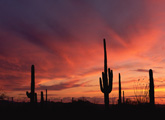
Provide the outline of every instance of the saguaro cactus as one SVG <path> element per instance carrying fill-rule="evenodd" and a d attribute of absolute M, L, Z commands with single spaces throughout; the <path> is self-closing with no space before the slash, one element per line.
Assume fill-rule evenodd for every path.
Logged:
<path fill-rule="evenodd" d="M 118 104 L 121 104 L 121 77 L 119 72 L 119 95 Z"/>
<path fill-rule="evenodd" d="M 104 46 L 104 72 L 102 72 L 102 80 L 101 77 L 99 78 L 100 82 L 100 88 L 101 90 L 104 94 L 104 100 L 105 108 L 108 109 L 109 107 L 109 94 L 112 90 L 112 85 L 113 87 L 112 83 L 113 85 L 113 71 L 108 68 L 108 75 L 107 74 L 107 58 L 106 47 L 106 43 L 105 39 L 103 40 Z M 109 75 L 109 78 L 108 76 Z"/>
<path fill-rule="evenodd" d="M 47 88 L 46 90 L 46 104 L 47 102 Z"/>
<path fill-rule="evenodd" d="M 149 81 L 150 79 L 149 88 L 150 88 L 149 91 L 150 104 L 153 105 L 155 104 L 154 91 L 154 85 L 153 72 L 151 68 L 149 71 Z"/>
<path fill-rule="evenodd" d="M 125 102 L 124 91 L 123 92 L 123 105 Z"/>
<path fill-rule="evenodd" d="M 37 104 L 37 93 L 35 93 L 35 101 Z"/>
<path fill-rule="evenodd" d="M 41 91 L 41 103 L 44 103 L 44 98 L 43 91 Z"/>
<path fill-rule="evenodd" d="M 26 94 L 29 99 L 30 97 L 30 102 L 33 103 L 35 102 L 35 68 L 33 64 L 31 67 L 31 90 L 30 94 L 27 90 Z"/>
<path fill-rule="evenodd" d="M 40 104 L 41 109 L 45 108 L 44 107 L 44 96 L 43 91 L 41 91 L 41 95 Z"/>

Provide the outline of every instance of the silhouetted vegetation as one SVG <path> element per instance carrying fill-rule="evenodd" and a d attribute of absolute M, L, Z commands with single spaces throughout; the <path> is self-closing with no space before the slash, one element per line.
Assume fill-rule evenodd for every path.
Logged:
<path fill-rule="evenodd" d="M 100 88 L 102 93 L 103 91 L 104 95 L 104 100 L 105 108 L 108 109 L 109 107 L 109 94 L 112 90 L 113 82 L 113 71 L 108 68 L 108 76 L 107 73 L 107 58 L 106 47 L 106 43 L 105 39 L 103 40 L 104 46 L 104 72 L 102 72 L 102 80 L 100 76 L 99 80 L 100 78 Z"/>
<path fill-rule="evenodd" d="M 46 103 L 47 101 L 47 88 L 46 90 Z"/>
<path fill-rule="evenodd" d="M 118 104 L 121 104 L 121 77 L 119 72 L 119 95 Z"/>
<path fill-rule="evenodd" d="M 147 80 L 148 81 L 144 81 L 144 79 L 140 80 L 142 79 L 138 79 L 134 84 L 136 84 L 134 86 L 134 90 L 135 98 L 138 104 L 145 103 L 149 103 L 149 81 Z"/>
<path fill-rule="evenodd" d="M 154 90 L 154 85 L 153 72 L 151 68 L 149 71 L 149 81 L 150 79 L 149 87 L 149 89 L 150 87 L 149 92 L 150 103 L 153 107 L 155 103 Z"/>
<path fill-rule="evenodd" d="M 43 90 L 42 92 L 41 90 L 41 102 L 43 105 L 44 99 Z"/>
<path fill-rule="evenodd" d="M 37 101 L 37 93 L 35 93 L 35 68 L 33 64 L 31 67 L 31 90 L 30 94 L 27 90 L 26 94 L 29 99 L 30 97 L 30 102 L 33 103 Z"/>

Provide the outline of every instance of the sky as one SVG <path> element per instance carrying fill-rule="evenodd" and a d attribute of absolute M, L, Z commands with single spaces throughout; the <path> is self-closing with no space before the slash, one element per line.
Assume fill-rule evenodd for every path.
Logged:
<path fill-rule="evenodd" d="M 99 79 L 100 78 L 104 69 L 104 62 L 103 39 L 106 38 L 107 50 L 108 68 L 112 69 L 114 74 L 113 85 L 113 89 L 110 95 L 110 103 L 118 100 L 118 74 L 121 73 L 121 85 L 126 99 L 131 99 L 138 95 L 144 94 L 143 92 L 149 81 L 149 69 L 153 70 L 154 81 L 155 85 L 155 95 L 156 103 L 163 104 L 165 103 L 165 33 L 165 7 L 164 9 L 165 0 L 92 0 L 1 0 L 0 3 L 0 91 L 5 93 L 7 96 L 14 97 L 15 100 L 22 100 L 27 101 L 29 100 L 26 95 L 26 91 L 30 91 L 31 71 L 31 65 L 35 64 L 36 92 L 39 96 L 41 91 L 48 89 L 48 99 L 56 101 L 62 99 L 65 101 L 71 100 L 72 97 L 76 98 L 84 97 L 101 104 L 103 100 L 103 93 L 100 92 Z M 141 88 L 141 90 L 137 90 L 137 88 Z"/>

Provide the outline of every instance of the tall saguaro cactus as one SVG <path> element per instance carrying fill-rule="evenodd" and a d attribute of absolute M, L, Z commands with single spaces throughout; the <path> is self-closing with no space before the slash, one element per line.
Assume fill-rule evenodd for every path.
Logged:
<path fill-rule="evenodd" d="M 36 96 L 37 99 L 37 94 L 35 95 L 35 68 L 33 64 L 31 67 L 31 90 L 30 94 L 27 90 L 26 94 L 29 99 L 30 97 L 30 102 L 33 103 L 35 102 L 35 96 Z"/>
<path fill-rule="evenodd" d="M 104 72 L 102 72 L 102 79 L 100 76 L 99 80 L 100 78 L 100 88 L 101 90 L 104 94 L 104 100 L 105 108 L 108 109 L 109 107 L 109 94 L 112 90 L 112 85 L 113 87 L 112 83 L 113 85 L 113 71 L 108 68 L 108 76 L 107 73 L 107 58 L 106 47 L 106 43 L 105 39 L 103 40 L 104 46 Z"/>
<path fill-rule="evenodd" d="M 153 105 L 155 104 L 154 91 L 154 85 L 153 72 L 151 68 L 149 71 L 149 81 L 150 79 L 149 88 L 150 88 L 149 91 L 150 104 Z"/>
<path fill-rule="evenodd" d="M 121 77 L 119 72 L 119 97 L 118 104 L 121 104 Z"/>

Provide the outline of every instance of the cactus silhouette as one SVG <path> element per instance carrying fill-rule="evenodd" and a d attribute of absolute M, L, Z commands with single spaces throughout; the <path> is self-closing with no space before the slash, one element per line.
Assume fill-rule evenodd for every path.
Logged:
<path fill-rule="evenodd" d="M 108 71 L 108 75 L 107 76 L 107 58 L 106 47 L 106 43 L 105 39 L 103 40 L 104 46 L 104 72 L 102 72 L 102 79 L 101 77 L 99 78 L 100 82 L 100 88 L 102 93 L 103 91 L 104 95 L 104 99 L 105 109 L 108 109 L 109 107 L 109 94 L 112 90 L 112 85 L 113 87 L 112 83 L 113 85 L 113 71 L 108 68 Z M 108 76 L 109 75 L 109 78 L 108 80 Z"/>
<path fill-rule="evenodd" d="M 33 103 L 34 103 L 36 99 L 35 100 L 35 95 L 37 99 L 37 94 L 35 92 L 35 68 L 33 64 L 31 67 L 31 90 L 30 94 L 27 90 L 26 94 L 29 99 L 30 97 L 30 102 Z"/>
<path fill-rule="evenodd" d="M 124 90 L 123 92 L 123 103 L 125 103 Z"/>
<path fill-rule="evenodd" d="M 150 88 L 149 91 L 150 104 L 153 105 L 155 104 L 154 95 L 154 85 L 153 72 L 151 68 L 149 71 L 149 81 L 150 79 L 149 88 Z"/>
<path fill-rule="evenodd" d="M 46 104 L 47 102 L 47 88 L 46 90 Z"/>
<path fill-rule="evenodd" d="M 35 101 L 37 104 L 37 93 L 35 93 Z"/>
<path fill-rule="evenodd" d="M 44 100 L 43 91 L 41 91 L 41 103 L 44 103 Z"/>
<path fill-rule="evenodd" d="M 121 104 L 121 77 L 119 72 L 119 95 L 118 104 Z"/>

